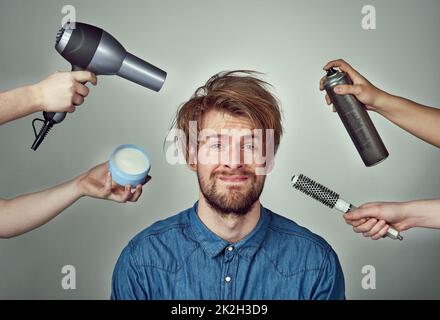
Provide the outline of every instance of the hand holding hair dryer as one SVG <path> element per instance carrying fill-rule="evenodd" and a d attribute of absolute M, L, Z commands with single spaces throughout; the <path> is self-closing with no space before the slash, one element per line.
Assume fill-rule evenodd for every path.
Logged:
<path fill-rule="evenodd" d="M 83 70 L 88 70 L 98 75 L 117 75 L 138 84 L 155 91 L 159 91 L 163 85 L 167 74 L 166 72 L 143 60 L 126 51 L 124 47 L 112 36 L 102 29 L 85 23 L 75 22 L 75 29 L 70 28 L 69 25 L 65 25 L 59 31 L 56 38 L 55 48 L 72 66 L 72 71 Z M 36 150 L 54 124 L 62 122 L 66 116 L 66 112 L 43 112 L 44 119 L 34 119 L 32 123 L 34 128 L 35 136 L 35 140 L 32 146 L 32 150 Z M 35 128 L 34 121 L 43 121 L 44 124 L 37 135 Z"/>

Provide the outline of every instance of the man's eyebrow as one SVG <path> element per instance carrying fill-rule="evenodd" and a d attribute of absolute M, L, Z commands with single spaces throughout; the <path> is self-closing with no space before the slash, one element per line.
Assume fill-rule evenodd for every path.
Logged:
<path fill-rule="evenodd" d="M 230 137 L 228 136 L 230 135 L 220 134 L 209 134 L 207 135 L 201 135 L 202 140 L 203 139 L 208 139 L 215 138 L 222 139 Z"/>
<path fill-rule="evenodd" d="M 248 135 L 243 135 L 241 138 L 245 139 L 243 140 L 250 139 L 259 140 L 261 138 L 260 135 L 256 134 L 258 135 L 250 134 L 246 134 Z"/>
<path fill-rule="evenodd" d="M 209 134 L 207 135 L 203 135 L 202 134 L 201 139 L 205 139 L 207 140 L 213 138 L 222 139 L 226 139 L 232 136 L 225 134 Z M 260 135 L 251 134 L 247 134 L 239 137 L 245 140 L 252 140 L 250 139 L 258 140 L 261 138 Z"/>

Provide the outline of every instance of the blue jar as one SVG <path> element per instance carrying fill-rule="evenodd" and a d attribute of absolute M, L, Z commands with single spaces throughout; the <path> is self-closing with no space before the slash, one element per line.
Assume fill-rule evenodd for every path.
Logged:
<path fill-rule="evenodd" d="M 109 161 L 109 170 L 112 176 L 112 180 L 116 183 L 122 186 L 129 184 L 133 187 L 144 182 L 151 168 L 151 164 L 148 155 L 144 149 L 134 144 L 122 144 L 115 149 L 110 156 Z"/>

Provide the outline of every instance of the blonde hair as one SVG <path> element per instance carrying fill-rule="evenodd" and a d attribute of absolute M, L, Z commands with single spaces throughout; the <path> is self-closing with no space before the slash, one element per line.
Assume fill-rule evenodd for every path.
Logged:
<path fill-rule="evenodd" d="M 202 86 L 198 88 L 188 101 L 182 104 L 177 111 L 173 124 L 177 129 L 181 129 L 185 134 L 187 142 L 189 138 L 190 121 L 197 121 L 197 135 L 200 131 L 201 119 L 204 113 L 213 109 L 231 114 L 248 118 L 254 125 L 258 129 L 274 129 L 274 145 L 275 153 L 278 148 L 283 131 L 281 120 L 281 112 L 278 101 L 275 96 L 270 93 L 268 87 L 271 85 L 255 76 L 261 73 L 248 70 L 237 70 L 235 71 L 227 71 L 221 72 L 213 76 Z M 186 158 L 188 161 L 188 148 L 185 149 Z"/>

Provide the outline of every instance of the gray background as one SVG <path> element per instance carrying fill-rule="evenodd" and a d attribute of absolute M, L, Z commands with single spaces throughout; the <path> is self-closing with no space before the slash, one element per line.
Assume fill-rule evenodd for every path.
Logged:
<path fill-rule="evenodd" d="M 147 148 L 152 158 L 152 179 L 137 204 L 124 204 L 92 199 L 82 199 L 45 226 L 19 237 L 0 241 L 0 299 L 18 298 L 107 299 L 110 293 L 112 270 L 121 250 L 134 235 L 157 220 L 165 218 L 192 205 L 197 196 L 198 189 L 196 177 L 182 165 L 172 166 L 166 163 L 162 144 L 177 107 L 213 74 L 221 70 L 252 69 L 266 73 L 265 79 L 274 85 L 284 111 L 285 135 L 282 139 L 274 172 L 268 178 L 262 200 L 263 204 L 321 235 L 330 243 L 338 254 L 345 273 L 347 299 L 440 298 L 438 269 L 440 264 L 440 231 L 421 229 L 407 231 L 403 242 L 384 240 L 375 242 L 353 233 L 337 213 L 291 189 L 289 182 L 293 173 L 304 173 L 337 191 L 355 204 L 376 200 L 397 201 L 440 197 L 439 149 L 418 140 L 376 114 L 370 114 L 390 153 L 390 157 L 380 165 L 370 168 L 364 167 L 339 118 L 326 107 L 323 94 L 318 90 L 318 81 L 323 74 L 321 67 L 329 60 L 343 57 L 375 84 L 383 89 L 428 105 L 438 106 L 440 99 L 439 58 L 440 1 L 194 1 L 10 1 L 0 0 L 0 91 L 36 82 L 55 70 L 70 70 L 70 65 L 53 49 L 56 32 L 62 19 L 61 8 L 65 3 L 76 6 L 77 20 L 100 26 L 110 32 L 131 52 L 166 70 L 168 78 L 161 92 L 156 93 L 117 77 L 100 77 L 98 87 L 92 89 L 86 103 L 54 130 L 36 153 L 29 149 L 33 140 L 32 115 L 0 127 L 0 196 L 9 198 L 60 183 L 105 160 L 114 147 L 122 143 L 135 143 Z M 75 265 L 77 274 L 77 290 L 64 291 L 61 287 L 61 267 L 68 264 Z M 377 30 L 366 31 L 361 28 L 361 7 L 366 4 L 374 5 L 377 12 Z M 363 290 L 361 268 L 365 265 L 375 265 L 377 276 L 376 290 Z"/>

